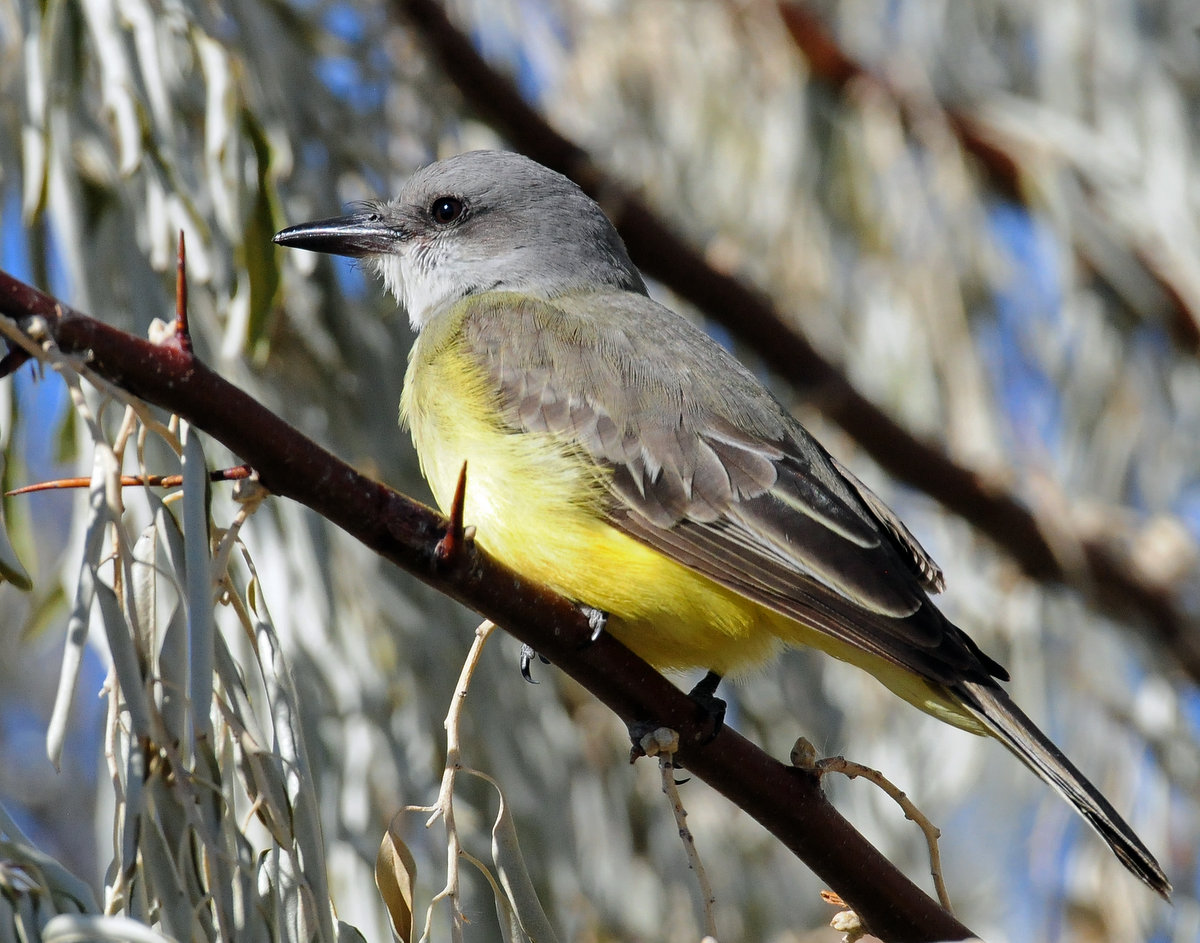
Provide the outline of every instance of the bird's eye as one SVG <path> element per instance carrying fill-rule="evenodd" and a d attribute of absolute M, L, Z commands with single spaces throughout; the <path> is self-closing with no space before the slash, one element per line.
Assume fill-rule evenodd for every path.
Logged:
<path fill-rule="evenodd" d="M 441 224 L 448 224 L 453 222 L 461 216 L 464 207 L 461 200 L 452 196 L 442 196 L 434 200 L 430 208 L 430 214 L 433 220 Z"/>

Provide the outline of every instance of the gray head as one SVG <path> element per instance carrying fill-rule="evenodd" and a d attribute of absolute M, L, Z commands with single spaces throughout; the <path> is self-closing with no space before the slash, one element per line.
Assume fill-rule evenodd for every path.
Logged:
<path fill-rule="evenodd" d="M 416 330 L 443 309 L 467 295 L 492 290 L 512 291 L 547 298 L 582 290 L 617 289 L 645 293 L 644 283 L 630 260 L 620 238 L 597 204 L 569 179 L 519 154 L 478 150 L 427 166 L 410 177 L 395 200 L 368 204 L 362 213 L 287 228 L 274 237 L 278 244 L 366 259 L 409 313 Z"/>

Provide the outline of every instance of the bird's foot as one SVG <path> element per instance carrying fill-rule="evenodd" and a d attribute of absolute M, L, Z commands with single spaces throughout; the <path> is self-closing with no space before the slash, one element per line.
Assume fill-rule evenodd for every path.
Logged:
<path fill-rule="evenodd" d="M 693 688 L 688 695 L 697 708 L 697 732 L 692 735 L 694 745 L 701 746 L 712 741 L 723 728 L 727 704 L 723 699 L 716 697 L 715 692 L 721 680 L 721 675 L 710 670 Z M 654 722 L 634 722 L 627 726 L 632 744 L 630 762 L 642 756 L 656 754 L 646 747 L 648 742 L 659 742 L 662 738 L 660 731 L 670 729 Z M 675 741 L 679 739 L 676 732 Z"/>
<path fill-rule="evenodd" d="M 602 610 L 579 603 L 579 609 L 586 617 L 590 631 L 589 636 L 583 647 L 594 643 L 604 631 L 608 623 L 609 615 Z M 532 646 L 523 643 L 520 655 L 520 668 L 522 677 L 529 683 L 538 683 L 533 679 L 531 671 L 534 660 L 539 660 L 544 664 L 550 664 L 549 660 L 535 651 Z"/>
<path fill-rule="evenodd" d="M 589 627 L 591 631 L 586 644 L 591 644 L 598 640 L 607 627 L 609 616 L 608 612 L 583 604 L 579 604 L 580 611 L 586 616 Z"/>

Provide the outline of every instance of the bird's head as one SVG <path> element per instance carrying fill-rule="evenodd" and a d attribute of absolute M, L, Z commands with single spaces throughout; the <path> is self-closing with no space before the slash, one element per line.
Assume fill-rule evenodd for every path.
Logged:
<path fill-rule="evenodd" d="M 276 244 L 364 259 L 403 305 L 417 331 L 438 313 L 467 295 L 494 290 L 511 291 L 542 298 L 589 290 L 626 290 L 645 293 L 645 286 L 616 231 L 598 205 L 569 179 L 519 154 L 478 150 L 432 164 L 412 175 L 394 200 L 371 203 L 350 215 L 293 226 L 275 235 Z"/>

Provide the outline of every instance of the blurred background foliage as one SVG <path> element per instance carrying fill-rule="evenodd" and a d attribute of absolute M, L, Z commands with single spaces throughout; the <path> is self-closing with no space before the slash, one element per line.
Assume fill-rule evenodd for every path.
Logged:
<path fill-rule="evenodd" d="M 1067 571 L 1076 572 L 1083 539 L 1099 539 L 1176 617 L 1173 639 L 1084 589 L 1036 579 L 923 488 L 894 483 L 809 399 L 762 371 L 821 440 L 895 507 L 948 573 L 944 610 L 1012 671 L 1012 693 L 1111 798 L 1161 858 L 1178 891 L 1171 909 L 1137 885 L 1063 803 L 996 746 L 936 724 L 841 664 L 794 652 L 729 691 L 734 725 L 779 757 L 803 733 L 822 750 L 882 768 L 940 825 L 950 890 L 963 920 L 991 941 L 1199 939 L 1200 726 L 1197 544 L 1200 528 L 1200 14 L 1191 0 L 906 2 L 852 0 L 801 5 L 809 43 L 763 0 L 453 0 L 446 10 L 492 64 L 513 77 L 521 95 L 724 270 L 758 289 L 876 404 L 1033 512 Z M 192 330 L 201 357 L 336 453 L 419 498 L 427 494 L 395 417 L 409 330 L 381 289 L 350 264 L 273 248 L 273 231 L 395 190 L 416 166 L 466 149 L 507 145 L 451 83 L 401 1 L 0 0 L 0 265 L 97 317 L 139 333 L 173 313 L 173 253 L 179 229 L 187 234 Z M 240 532 L 295 681 L 324 846 L 330 893 L 339 917 L 373 941 L 391 933 L 371 875 L 380 838 L 399 807 L 433 801 L 444 757 L 441 722 L 476 620 L 297 506 L 269 500 Z M 533 687 L 519 678 L 516 643 L 498 636 L 486 652 L 465 711 L 463 758 L 502 783 L 542 902 L 564 940 L 697 940 L 693 884 L 651 765 L 628 766 L 626 731 L 587 695 L 543 666 Z M 96 695 L 109 671 L 103 631 L 92 628 L 57 773 L 44 748 L 89 514 L 82 492 L 7 499 L 8 528 L 34 583 L 30 594 L 0 586 L 0 800 L 31 841 L 97 890 L 99 906 L 155 920 L 103 891 L 117 842 L 112 765 L 101 761 L 117 715 Z M 694 781 L 683 794 L 717 897 L 724 940 L 834 940 L 815 878 L 727 802 Z M 95 444 L 56 376 L 27 368 L 0 389 L 5 486 L 90 472 Z M 873 788 L 831 781 L 833 801 L 918 882 L 927 868 L 921 835 Z M 407 839 L 418 863 L 417 911 L 442 884 L 444 841 L 414 818 Z M 458 811 L 468 850 L 485 850 L 496 799 L 486 786 L 464 783 Z M 465 888 L 469 939 L 497 939 L 489 887 L 471 877 Z M 217 621 L 244 673 L 255 663 L 227 606 Z M 158 508 L 131 492 L 126 527 L 136 535 Z M 224 528 L 237 512 L 225 486 L 216 486 L 212 516 Z M 175 471 L 170 449 L 148 450 L 150 471 Z M 245 841 L 269 849 L 272 835 L 247 818 Z M 112 437 L 122 414 L 111 407 L 101 418 Z M 210 464 L 238 461 L 210 446 Z M 0 876 L 12 902 L 24 886 Z M 655 284 L 661 299 L 702 318 Z"/>

